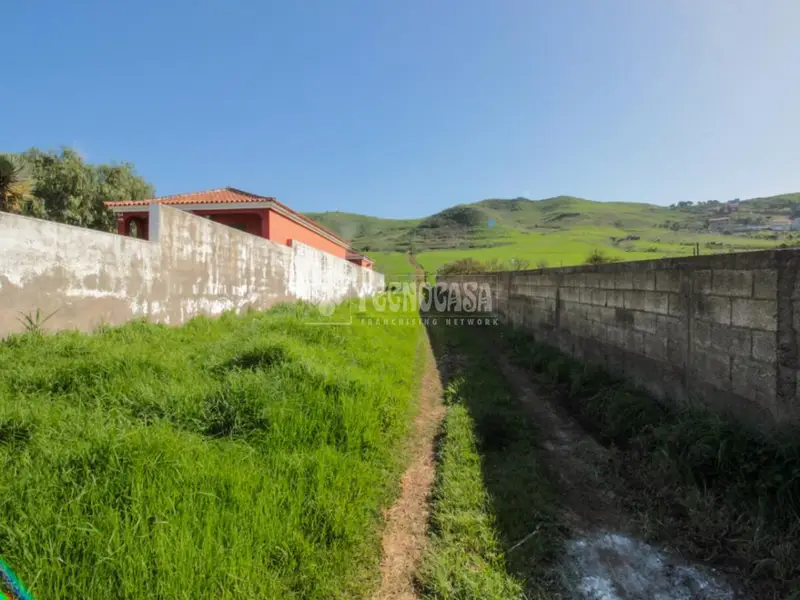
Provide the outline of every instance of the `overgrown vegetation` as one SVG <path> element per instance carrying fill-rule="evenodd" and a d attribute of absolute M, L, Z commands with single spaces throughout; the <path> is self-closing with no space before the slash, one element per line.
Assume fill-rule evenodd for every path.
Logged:
<path fill-rule="evenodd" d="M 590 265 L 596 265 L 607 264 L 613 262 L 619 262 L 619 258 L 611 257 L 601 250 L 599 249 L 594 249 L 585 260 L 583 264 Z"/>
<path fill-rule="evenodd" d="M 629 483 L 634 495 L 627 498 L 632 512 L 639 516 L 641 528 L 656 538 L 670 541 L 704 560 L 723 566 L 732 566 L 743 572 L 750 583 L 769 597 L 800 585 L 800 443 L 796 439 L 762 435 L 748 430 L 727 419 L 698 408 L 668 408 L 638 390 L 608 376 L 601 368 L 576 361 L 522 332 L 508 330 L 502 333 L 518 364 L 537 373 L 540 381 L 558 387 L 563 401 L 582 424 L 616 452 L 615 468 Z M 499 337 L 494 343 L 504 343 Z"/>
<path fill-rule="evenodd" d="M 64 148 L 57 152 L 33 148 L 23 153 L 0 155 L 0 210 L 64 223 L 107 231 L 115 231 L 115 216 L 102 204 L 107 201 L 138 200 L 155 197 L 155 189 L 134 171 L 134 167 L 130 163 L 110 164 L 88 164 L 75 150 Z"/>
<path fill-rule="evenodd" d="M 437 276 L 444 276 L 458 274 L 464 274 L 488 272 L 495 272 L 511 270 L 523 270 L 529 267 L 528 261 L 524 260 L 517 260 L 513 259 L 508 262 L 492 259 L 483 262 L 470 258 L 465 258 L 443 265 L 437 272 Z"/>
<path fill-rule="evenodd" d="M 432 541 L 421 568 L 420 585 L 425 598 L 474 600 L 495 599 L 521 599 L 549 598 L 546 592 L 553 585 L 551 568 L 560 553 L 561 543 L 557 520 L 557 500 L 550 476 L 540 459 L 536 430 L 504 378 L 495 366 L 491 348 L 477 340 L 469 329 L 453 327 L 431 327 L 430 334 L 441 372 L 448 373 L 444 396 L 447 407 L 443 431 L 439 441 L 437 474 L 432 501 Z"/>
<path fill-rule="evenodd" d="M 442 277 L 451 275 L 507 271 L 526 270 L 534 268 L 527 259 L 519 259 L 513 258 L 507 261 L 502 261 L 494 258 L 482 261 L 471 258 L 463 258 L 441 266 L 437 272 L 437 276 Z M 611 256 L 601 249 L 593 249 L 583 262 L 588 265 L 598 265 L 619 262 L 620 258 Z M 544 269 L 548 267 L 548 261 L 540 258 L 536 263 L 535 269 Z"/>
<path fill-rule="evenodd" d="M 119 328 L 102 327 L 94 336 L 65 331 L 56 335 L 21 334 L 0 343 L 0 550 L 37 598 L 140 599 L 144 598 L 307 599 L 362 597 L 378 573 L 381 507 L 390 504 L 402 467 L 397 456 L 413 410 L 417 387 L 419 327 L 385 327 L 355 324 L 349 327 L 310 327 L 296 306 L 287 305 L 268 312 L 195 319 L 177 329 L 135 321 Z"/>

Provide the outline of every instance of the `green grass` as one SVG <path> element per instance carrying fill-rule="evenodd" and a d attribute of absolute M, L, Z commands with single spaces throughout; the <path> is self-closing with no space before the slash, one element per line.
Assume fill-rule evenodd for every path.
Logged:
<path fill-rule="evenodd" d="M 704 229 L 706 218 L 718 216 L 719 206 L 706 205 L 683 208 L 671 208 L 638 203 L 596 202 L 566 195 L 537 201 L 522 199 L 494 199 L 455 206 L 421 219 L 383 219 L 347 213 L 315 213 L 311 216 L 339 233 L 376 260 L 375 270 L 393 275 L 409 275 L 414 273 L 404 254 L 409 247 L 427 271 L 434 272 L 447 263 L 466 258 L 484 261 L 494 259 L 507 262 L 513 259 L 527 261 L 533 269 L 542 264 L 553 267 L 581 264 L 591 252 L 597 249 L 625 261 L 692 255 L 694 245 L 699 242 L 701 254 L 766 249 L 784 244 L 797 245 L 800 234 L 759 232 L 725 235 L 710 233 Z M 800 198 L 798 194 L 743 201 L 734 218 L 761 218 L 767 222 L 774 218 L 790 219 L 792 202 Z M 666 227 L 677 223 L 677 231 Z"/>
<path fill-rule="evenodd" d="M 704 561 L 735 568 L 754 589 L 754 597 L 781 597 L 787 590 L 800 587 L 800 443 L 790 435 L 758 433 L 702 408 L 661 405 L 643 392 L 609 376 L 600 367 L 581 363 L 519 331 L 504 331 L 503 336 L 486 339 L 486 344 L 507 344 L 519 365 L 537 374 L 540 383 L 553 385 L 572 414 L 604 443 L 615 448 L 614 470 L 628 483 L 626 501 L 640 528 L 653 538 L 668 541 Z"/>
<path fill-rule="evenodd" d="M 505 599 L 543 598 L 552 582 L 551 567 L 559 554 L 562 543 L 557 530 L 557 500 L 551 477 L 540 459 L 535 428 L 496 367 L 491 350 L 482 344 L 476 331 L 463 328 L 431 327 L 430 334 L 440 367 L 449 373 L 445 393 L 447 410 L 439 443 L 437 473 L 432 501 L 431 544 L 424 558 L 420 578 L 420 587 L 425 598 L 470 600 Z"/>
<path fill-rule="evenodd" d="M 720 216 L 724 211 L 720 205 L 703 204 L 690 207 L 671 208 L 640 203 L 602 202 L 567 196 L 561 196 L 542 200 L 514 199 L 493 199 L 450 207 L 433 215 L 418 219 L 384 219 L 342 212 L 312 213 L 308 215 L 352 242 L 357 249 L 367 252 L 401 252 L 411 248 L 415 254 L 439 250 L 472 250 L 517 243 L 522 234 L 557 234 L 567 232 L 593 232 L 600 235 L 602 244 L 612 244 L 606 235 L 613 231 L 622 233 L 621 237 L 636 235 L 648 243 L 647 249 L 658 247 L 658 238 L 679 237 L 683 241 L 707 241 L 706 219 Z M 792 213 L 791 202 L 800 202 L 800 193 L 743 201 L 736 212 L 729 214 L 733 219 L 758 220 L 768 223 L 777 218 L 787 223 Z M 732 245 L 747 244 L 746 240 L 763 237 L 764 233 L 742 234 L 722 236 L 724 243 Z M 777 245 L 779 239 L 761 241 Z M 634 251 L 632 244 L 625 242 L 625 248 Z M 786 234 L 777 234 L 782 240 Z"/>
<path fill-rule="evenodd" d="M 399 278 L 404 281 L 410 279 L 415 273 L 415 268 L 409 261 L 406 252 L 373 252 L 368 254 L 375 262 L 373 268 L 379 272 L 385 274 L 387 282 L 394 277 Z"/>
<path fill-rule="evenodd" d="M 402 466 L 399 452 L 414 409 L 417 388 L 419 327 L 310 327 L 303 319 L 304 310 L 288 305 L 268 312 L 195 319 L 177 329 L 138 322 L 88 335 L 68 332 L 50 336 L 27 334 L 0 341 L 0 552 L 40 599 L 228 598 L 232 599 L 361 597 L 374 584 L 380 552 L 381 509 L 393 500 Z"/>

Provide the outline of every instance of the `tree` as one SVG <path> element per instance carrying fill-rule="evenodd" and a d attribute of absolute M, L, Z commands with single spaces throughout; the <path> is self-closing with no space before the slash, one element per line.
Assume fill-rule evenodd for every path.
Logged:
<path fill-rule="evenodd" d="M 23 160 L 15 155 L 0 155 L 0 211 L 16 213 L 22 213 L 31 191 L 31 183 L 30 172 Z"/>
<path fill-rule="evenodd" d="M 115 217 L 105 206 L 103 202 L 125 200 L 141 200 L 155 196 L 155 189 L 136 173 L 131 163 L 91 165 L 86 163 L 77 152 L 69 148 L 63 148 L 58 152 L 41 150 L 33 148 L 19 156 L 30 171 L 33 183 L 32 194 L 37 200 L 43 218 L 64 223 L 107 231 L 114 231 Z"/>

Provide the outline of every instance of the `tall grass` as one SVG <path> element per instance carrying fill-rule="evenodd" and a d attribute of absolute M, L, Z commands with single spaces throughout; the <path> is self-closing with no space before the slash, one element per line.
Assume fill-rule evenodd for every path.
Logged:
<path fill-rule="evenodd" d="M 770 597 L 794 588 L 800 598 L 800 444 L 796 437 L 774 432 L 757 432 L 703 408 L 661 404 L 648 395 L 608 375 L 601 368 L 578 361 L 518 330 L 505 330 L 492 341 L 497 344 L 507 344 L 518 364 L 537 373 L 540 381 L 557 387 L 565 404 L 585 427 L 616 451 L 615 469 L 629 482 L 628 506 L 637 514 L 642 528 L 687 550 L 705 560 L 736 569 L 756 589 Z"/>
<path fill-rule="evenodd" d="M 555 577 L 552 570 L 562 547 L 555 485 L 542 460 L 538 431 L 497 366 L 491 349 L 473 329 L 441 326 L 429 330 L 441 369 L 449 378 L 445 389 L 446 415 L 437 453 L 438 463 L 432 502 L 432 539 L 421 570 L 420 585 L 424 598 L 475 600 L 491 599 L 501 600 L 550 598 L 555 588 Z"/>
<path fill-rule="evenodd" d="M 391 501 L 401 467 L 397 453 L 413 411 L 417 379 L 418 327 L 308 326 L 290 305 L 269 312 L 196 319 L 177 329 L 137 322 L 93 334 L 21 335 L 0 342 L 0 551 L 38 598 L 140 599 L 145 598 L 324 598 L 361 596 L 378 572 L 380 509 Z"/>

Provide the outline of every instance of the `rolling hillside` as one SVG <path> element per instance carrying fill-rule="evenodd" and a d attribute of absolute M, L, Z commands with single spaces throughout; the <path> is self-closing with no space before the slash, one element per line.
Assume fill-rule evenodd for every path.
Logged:
<path fill-rule="evenodd" d="M 633 260 L 671 256 L 691 255 L 696 245 L 705 253 L 767 248 L 800 241 L 800 234 L 794 232 L 750 231 L 724 235 L 709 229 L 709 219 L 728 218 L 733 225 L 744 226 L 786 225 L 800 215 L 800 193 L 728 202 L 713 201 L 665 207 L 641 203 L 598 202 L 570 196 L 562 196 L 540 200 L 515 199 L 489 199 L 474 203 L 458 205 L 421 219 L 385 219 L 349 213 L 307 213 L 313 218 L 351 241 L 354 247 L 376 259 L 376 268 L 390 274 L 405 274 L 413 272 L 405 252 L 412 251 L 427 271 L 434 271 L 448 262 L 469 257 L 480 260 L 521 261 L 532 266 L 557 266 L 581 263 L 595 249 L 622 260 Z"/>

